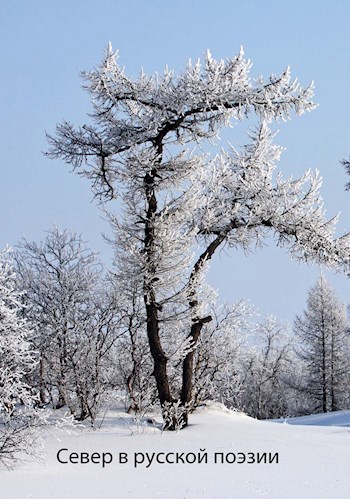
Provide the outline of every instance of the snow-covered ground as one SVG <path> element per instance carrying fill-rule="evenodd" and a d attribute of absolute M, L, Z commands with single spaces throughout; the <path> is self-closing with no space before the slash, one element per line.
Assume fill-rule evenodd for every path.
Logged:
<path fill-rule="evenodd" d="M 285 423 L 295 425 L 303 425 L 326 426 L 350 427 L 350 410 L 340 411 L 332 412 L 324 414 L 316 414 L 300 417 L 289 418 L 287 419 L 271 420 L 274 422 Z"/>
<path fill-rule="evenodd" d="M 98 430 L 86 429 L 70 436 L 59 436 L 59 441 L 51 435 L 47 435 L 45 450 L 46 464 L 27 463 L 13 471 L 1 471 L 0 486 L 0 497 L 6 499 L 120 499 L 129 497 L 133 499 L 161 498 L 174 499 L 210 498 L 249 499 L 259 498 L 294 499 L 347 499 L 350 493 L 350 431 L 346 426 L 350 425 L 350 411 L 289 420 L 287 424 L 257 421 L 242 414 L 231 412 L 218 405 L 212 405 L 192 415 L 189 428 L 176 433 L 163 432 L 157 427 L 135 426 L 128 415 L 120 413 L 109 413 L 102 428 Z M 146 453 L 151 457 L 154 452 L 160 462 L 167 456 L 169 461 L 173 461 L 175 452 L 184 453 L 183 458 L 191 460 L 203 448 L 208 456 L 208 462 L 195 463 L 161 464 L 153 461 L 147 469 L 148 458 L 141 462 Z M 278 452 L 278 463 L 242 463 L 244 456 L 250 461 L 264 454 L 273 456 Z M 88 453 L 97 463 L 74 464 L 79 453 Z M 227 455 L 228 462 L 214 464 L 214 453 Z M 71 459 L 73 463 L 61 464 L 56 457 L 59 449 L 69 449 L 60 452 L 60 459 L 67 462 L 69 453 L 73 453 Z M 107 462 L 113 455 L 113 461 L 104 467 L 98 462 L 103 452 Z M 119 463 L 119 453 L 127 453 L 128 463 Z M 134 456 L 136 452 L 139 464 L 134 468 Z"/>

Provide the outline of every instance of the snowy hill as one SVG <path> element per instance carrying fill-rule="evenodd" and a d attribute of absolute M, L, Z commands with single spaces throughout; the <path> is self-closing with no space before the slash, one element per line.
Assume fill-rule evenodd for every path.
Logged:
<path fill-rule="evenodd" d="M 1 471 L 1 497 L 8 499 L 120 499 L 129 497 L 133 499 L 164 498 L 170 499 L 215 498 L 321 499 L 326 498 L 341 499 L 349 497 L 350 433 L 346 427 L 350 421 L 350 410 L 331 415 L 321 415 L 289 420 L 287 424 L 257 421 L 242 414 L 229 411 L 221 406 L 214 404 L 192 415 L 190 427 L 177 433 L 162 433 L 158 426 L 134 425 L 131 417 L 122 413 L 109 413 L 101 430 L 84 429 L 77 434 L 68 436 L 59 436 L 60 441 L 52 435 L 47 436 L 45 449 L 46 465 L 35 463 L 27 463 L 14 471 Z M 198 451 L 202 456 L 207 452 L 207 462 L 198 463 L 197 458 Z M 119 463 L 119 452 L 128 457 L 128 463 Z M 82 452 L 83 462 L 89 454 L 89 463 L 79 463 Z M 177 452 L 180 456 L 178 464 L 173 464 Z M 56 458 L 59 449 L 63 449 L 59 455 L 62 464 Z M 339 426 L 328 426 L 338 420 Z M 106 465 L 102 466 L 103 452 Z M 133 462 L 136 452 L 136 468 Z M 192 463 L 195 454 L 196 462 Z"/>

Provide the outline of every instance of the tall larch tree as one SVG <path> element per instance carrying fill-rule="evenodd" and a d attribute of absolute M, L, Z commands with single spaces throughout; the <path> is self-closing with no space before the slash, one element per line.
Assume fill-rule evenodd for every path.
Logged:
<path fill-rule="evenodd" d="M 295 331 L 300 340 L 298 354 L 302 361 L 304 368 L 301 390 L 306 394 L 306 398 L 309 402 L 309 412 L 325 412 L 334 411 L 346 408 L 349 401 L 348 376 L 350 360 L 349 350 L 350 332 L 345 306 L 340 302 L 327 280 L 322 275 L 316 284 L 310 290 L 307 301 L 307 307 L 302 316 L 297 316 L 295 323 Z"/>

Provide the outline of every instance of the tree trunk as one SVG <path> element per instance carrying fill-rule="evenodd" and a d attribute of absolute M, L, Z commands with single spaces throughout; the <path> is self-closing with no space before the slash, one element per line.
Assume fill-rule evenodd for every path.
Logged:
<path fill-rule="evenodd" d="M 182 422 L 183 426 L 188 426 L 188 412 L 192 399 L 193 384 L 194 366 L 195 347 L 200 337 L 201 331 L 205 323 L 212 320 L 211 315 L 205 318 L 197 321 L 192 324 L 190 335 L 192 340 L 192 349 L 186 356 L 183 362 L 182 380 L 181 401 L 183 409 Z"/>
<path fill-rule="evenodd" d="M 322 350 L 323 348 L 322 355 L 322 406 L 323 414 L 327 412 L 327 386 L 326 365 L 326 349 L 325 332 L 323 327 L 322 336 Z"/>
<path fill-rule="evenodd" d="M 177 429 L 177 424 L 176 417 L 173 412 L 168 410 L 175 401 L 171 394 L 167 371 L 167 359 L 161 344 L 159 332 L 159 319 L 158 314 L 159 306 L 156 299 L 156 295 L 153 282 L 156 277 L 156 257 L 154 248 L 155 244 L 155 232 L 154 223 L 157 210 L 157 202 L 154 187 L 154 181 L 156 174 L 155 170 L 146 175 L 144 180 L 146 196 L 148 203 L 147 216 L 145 226 L 144 248 L 146 256 L 147 271 L 144 278 L 144 299 L 146 311 L 147 327 L 147 333 L 150 350 L 154 364 L 154 369 L 153 374 L 155 378 L 160 403 L 162 408 L 164 423 L 164 429 L 172 430 Z"/>
<path fill-rule="evenodd" d="M 44 357 L 42 353 L 41 353 L 40 357 L 39 372 L 39 388 L 40 400 L 40 404 L 44 405 L 46 402 L 46 395 L 45 378 Z"/>
<path fill-rule="evenodd" d="M 332 331 L 331 338 L 331 349 L 330 370 L 330 387 L 331 395 L 330 393 L 331 401 L 331 411 L 336 411 L 337 407 L 335 393 L 336 378 L 335 374 L 334 357 L 335 356 L 334 347 L 335 340 L 334 335 L 334 331 Z"/>
<path fill-rule="evenodd" d="M 191 345 L 192 349 L 187 354 L 183 362 L 182 379 L 181 402 L 183 410 L 182 422 L 184 427 L 188 425 L 188 413 L 190 405 L 192 401 L 193 382 L 194 372 L 194 365 L 195 347 L 200 337 L 202 329 L 204 324 L 212 320 L 211 316 L 200 318 L 193 312 L 193 321 L 190 332 L 188 337 L 191 341 Z M 210 260 L 217 249 L 223 242 L 226 234 L 232 229 L 234 224 L 232 223 L 228 228 L 216 237 L 199 257 L 194 266 L 189 279 L 189 287 L 193 286 L 205 263 Z M 189 307 L 194 312 L 198 304 L 197 295 L 195 288 L 190 292 L 189 299 Z"/>

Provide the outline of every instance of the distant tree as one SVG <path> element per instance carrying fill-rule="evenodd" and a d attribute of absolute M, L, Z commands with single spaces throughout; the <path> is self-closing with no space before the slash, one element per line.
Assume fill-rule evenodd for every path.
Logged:
<path fill-rule="evenodd" d="M 32 349 L 30 342 L 32 331 L 27 320 L 22 317 L 22 310 L 21 295 L 16 288 L 16 279 L 9 250 L 0 252 L 0 463 L 10 468 L 25 455 L 37 456 L 41 428 L 46 422 L 46 417 L 35 407 L 38 401 L 37 392 L 33 391 L 27 383 L 25 378 L 34 368 L 37 362 L 37 355 Z"/>
<path fill-rule="evenodd" d="M 306 398 L 310 412 L 325 412 L 334 411 L 345 408 L 349 402 L 349 370 L 350 366 L 349 335 L 349 326 L 345 306 L 340 303 L 334 291 L 322 275 L 315 286 L 311 288 L 307 301 L 307 307 L 302 316 L 297 316 L 294 327 L 300 342 L 297 352 L 303 364 L 304 370 L 299 388 Z"/>
<path fill-rule="evenodd" d="M 76 418 L 82 420 L 89 418 L 94 421 L 110 383 L 109 375 L 111 371 L 114 345 L 120 332 L 118 328 L 119 318 L 116 312 L 117 307 L 115 294 L 109 291 L 108 284 L 103 278 L 102 269 L 97 260 L 96 255 L 87 249 L 80 236 L 67 230 L 62 230 L 54 227 L 48 231 L 45 241 L 40 243 L 30 242 L 23 239 L 16 254 L 16 263 L 18 283 L 24 291 L 25 315 L 33 325 L 32 343 L 39 355 L 39 363 L 32 384 L 39 389 L 41 404 L 51 403 L 55 409 L 67 405 Z"/>
<path fill-rule="evenodd" d="M 216 312 L 212 311 L 213 320 L 204 326 L 200 339 L 196 346 L 194 361 L 194 383 L 192 404 L 194 409 L 208 400 L 218 401 L 229 407 L 234 408 L 240 407 L 240 399 L 242 391 L 241 360 L 247 348 L 247 331 L 255 327 L 252 321 L 252 317 L 256 312 L 255 308 L 242 300 L 230 306 L 226 305 Z"/>
<path fill-rule="evenodd" d="M 118 303 L 118 310 L 113 311 L 120 316 L 120 326 L 124 334 L 120 335 L 116 343 L 116 355 L 113 361 L 115 369 L 115 382 L 118 387 L 126 392 L 126 408 L 128 413 L 134 413 L 137 417 L 141 417 L 155 405 L 157 400 L 154 378 L 151 376 L 153 368 L 152 361 L 147 342 L 146 325 L 142 311 L 143 307 L 142 297 L 138 291 L 131 286 L 127 289 L 119 290 L 118 279 L 113 279 L 112 283 L 115 293 L 119 296 Z"/>
<path fill-rule="evenodd" d="M 109 216 L 114 231 L 118 271 L 116 277 L 122 289 L 137 288 L 143 300 L 143 313 L 150 353 L 153 360 L 153 371 L 166 429 L 173 429 L 187 425 L 187 415 L 194 396 L 194 375 L 196 347 L 204 327 L 213 319 L 210 313 L 211 293 L 205 282 L 205 272 L 212 257 L 225 245 L 247 251 L 261 245 L 268 232 L 275 234 L 278 244 L 288 247 L 294 257 L 304 261 L 312 260 L 342 269 L 349 264 L 349 237 L 333 239 L 334 221 L 325 219 L 319 194 L 320 178 L 308 171 L 299 179 L 285 179 L 274 171 L 282 149 L 272 144 L 273 135 L 266 126 L 268 122 L 288 119 L 293 112 L 301 114 L 314 108 L 312 85 L 305 89 L 295 80 L 291 80 L 289 68 L 278 76 L 272 76 L 266 81 L 249 79 L 251 63 L 243 58 L 243 50 L 235 58 L 217 62 L 208 51 L 204 64 L 190 62 L 178 77 L 166 67 L 163 75 L 148 76 L 142 71 L 137 79 L 130 79 L 117 62 L 110 46 L 101 66 L 94 71 L 83 74 L 93 102 L 92 124 L 76 128 L 66 122 L 57 126 L 56 136 L 47 136 L 50 144 L 49 157 L 62 159 L 91 181 L 94 194 L 102 203 L 119 197 L 123 212 Z M 217 138 L 221 129 L 247 117 L 254 114 L 260 125 L 251 134 L 251 142 L 238 153 L 232 148 L 220 155 L 202 154 L 203 147 Z M 174 364 L 181 373 L 181 386 L 171 384 Z M 172 361 L 180 351 L 182 356 L 176 364 Z M 172 346 L 166 348 L 168 337 L 172 337 Z"/>
<path fill-rule="evenodd" d="M 292 356 L 291 339 L 287 333 L 287 325 L 279 324 L 274 317 L 270 316 L 262 323 L 257 325 L 252 338 L 253 344 L 246 352 L 244 356 L 241 371 L 241 395 L 240 408 L 253 417 L 260 419 L 268 419 L 286 416 L 288 412 L 288 378 L 292 368 Z"/>
<path fill-rule="evenodd" d="M 348 159 L 343 159 L 341 162 L 341 163 L 345 168 L 347 174 L 350 175 L 350 158 Z M 346 190 L 350 190 L 350 181 L 346 183 L 345 188 Z"/>

